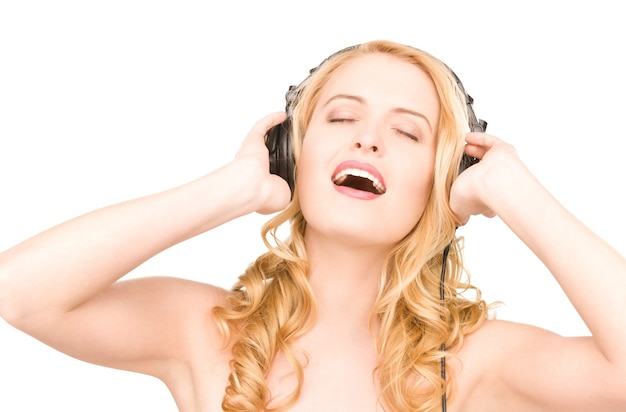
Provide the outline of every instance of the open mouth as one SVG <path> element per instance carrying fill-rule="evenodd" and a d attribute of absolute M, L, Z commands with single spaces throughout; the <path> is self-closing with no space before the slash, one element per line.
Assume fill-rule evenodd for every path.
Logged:
<path fill-rule="evenodd" d="M 369 172 L 364 170 L 353 168 L 347 168 L 349 169 L 344 169 L 334 175 L 332 179 L 335 185 L 349 187 L 354 189 L 368 192 L 380 195 L 385 193 L 386 189 L 379 179 L 377 178 Z"/>

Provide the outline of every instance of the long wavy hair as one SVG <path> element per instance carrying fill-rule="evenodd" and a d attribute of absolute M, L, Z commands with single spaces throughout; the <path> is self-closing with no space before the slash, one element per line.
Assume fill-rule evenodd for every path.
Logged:
<path fill-rule="evenodd" d="M 370 318 L 370 329 L 375 338 L 378 361 L 372 377 L 379 389 L 379 404 L 387 411 L 429 411 L 439 408 L 443 393 L 453 396 L 453 377 L 449 370 L 445 380 L 441 373 L 442 357 L 452 354 L 441 349 L 459 348 L 465 336 L 478 328 L 487 315 L 487 305 L 481 298 L 480 291 L 471 285 L 462 262 L 462 240 L 454 235 L 457 223 L 449 205 L 450 188 L 457 175 L 463 150 L 464 135 L 468 130 L 467 108 L 464 94 L 458 86 L 456 78 L 446 65 L 426 52 L 388 41 L 373 41 L 350 48 L 329 57 L 298 87 L 292 114 L 292 136 L 297 168 L 303 139 L 322 89 L 335 71 L 348 61 L 364 54 L 384 53 L 415 65 L 430 76 L 438 93 L 440 108 L 433 187 L 425 211 L 417 224 L 389 253 L 382 268 L 378 293 Z M 313 327 L 316 317 L 315 297 L 308 280 L 309 267 L 304 240 L 307 224 L 300 210 L 297 184 L 293 199 L 286 209 L 269 220 L 262 229 L 263 239 L 269 250 L 250 265 L 233 287 L 226 306 L 214 308 L 214 316 L 226 342 L 232 349 L 231 372 L 222 405 L 224 411 L 285 411 L 298 400 L 304 381 L 303 355 L 294 342 Z M 274 358 L 281 351 L 292 367 L 298 382 L 297 388 L 280 402 L 273 399 L 266 382 Z M 446 259 L 445 300 L 440 299 L 440 281 L 446 246 L 450 248 Z M 283 240 L 279 235 L 279 228 L 289 224 L 290 234 Z"/>

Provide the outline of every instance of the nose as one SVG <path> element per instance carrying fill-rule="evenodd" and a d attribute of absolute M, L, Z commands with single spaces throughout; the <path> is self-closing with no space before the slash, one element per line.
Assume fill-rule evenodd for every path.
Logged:
<path fill-rule="evenodd" d="M 383 153 L 384 147 L 381 133 L 373 127 L 369 127 L 359 131 L 355 136 L 352 143 L 353 150 L 363 150 L 367 152 L 371 151 L 371 152 L 379 155 Z"/>

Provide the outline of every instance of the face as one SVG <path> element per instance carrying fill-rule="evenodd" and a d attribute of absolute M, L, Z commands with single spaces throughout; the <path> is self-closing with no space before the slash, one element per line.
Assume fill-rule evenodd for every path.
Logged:
<path fill-rule="evenodd" d="M 401 240 L 418 222 L 426 206 L 433 182 L 437 127 L 439 115 L 439 101 L 434 85 L 425 72 L 413 65 L 386 54 L 378 53 L 354 58 L 337 70 L 320 92 L 320 98 L 304 138 L 297 179 L 301 209 L 307 223 L 306 238 L 330 238 L 365 246 L 379 245 L 389 247 Z"/>

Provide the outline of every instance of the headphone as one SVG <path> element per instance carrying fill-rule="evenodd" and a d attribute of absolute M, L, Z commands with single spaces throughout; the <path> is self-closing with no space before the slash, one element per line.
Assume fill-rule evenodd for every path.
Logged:
<path fill-rule="evenodd" d="M 295 182 L 295 160 L 291 137 L 293 109 L 303 85 L 309 77 L 319 69 L 327 61 L 335 56 L 358 47 L 354 45 L 341 50 L 328 57 L 319 65 L 310 70 L 309 76 L 299 86 L 291 85 L 285 95 L 287 119 L 283 122 L 271 128 L 266 134 L 265 143 L 269 151 L 270 173 L 278 175 L 288 182 L 293 197 Z M 467 107 L 469 129 L 474 132 L 485 132 L 487 125 L 486 120 L 478 119 L 473 109 L 473 98 L 468 94 L 459 78 L 450 68 L 446 66 L 454 78 L 458 87 L 462 93 Z M 445 290 L 444 285 L 448 256 L 451 244 L 447 244 L 443 252 L 443 257 L 440 284 L 440 298 L 442 305 L 445 298 Z M 459 168 L 459 174 L 480 160 L 478 159 L 463 153 Z M 446 378 L 445 356 L 441 358 L 441 377 L 445 382 Z M 442 396 L 442 412 L 446 412 L 446 395 L 445 392 Z M 446 352 L 445 342 L 441 347 L 442 352 Z"/>
<path fill-rule="evenodd" d="M 271 128 L 266 134 L 265 143 L 269 151 L 270 169 L 270 173 L 275 174 L 283 178 L 288 183 L 293 197 L 295 182 L 295 159 L 292 144 L 291 134 L 292 128 L 292 118 L 293 110 L 302 87 L 306 80 L 330 59 L 338 55 L 358 47 L 358 45 L 348 47 L 337 52 L 328 57 L 319 65 L 310 70 L 309 76 L 302 82 L 298 85 L 291 85 L 285 95 L 286 104 L 285 109 L 288 118 L 283 122 Z M 458 87 L 464 96 L 468 114 L 468 121 L 471 131 L 478 132 L 486 132 L 487 122 L 477 118 L 473 109 L 473 98 L 466 92 L 464 87 L 458 76 L 448 67 L 456 82 Z M 459 174 L 479 160 L 464 153 L 459 166 Z"/>

